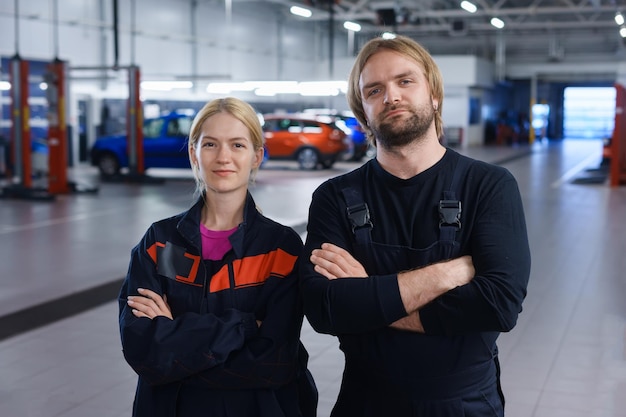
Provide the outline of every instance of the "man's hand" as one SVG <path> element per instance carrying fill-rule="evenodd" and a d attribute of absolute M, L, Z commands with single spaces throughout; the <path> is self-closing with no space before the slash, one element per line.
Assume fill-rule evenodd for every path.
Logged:
<path fill-rule="evenodd" d="M 412 313 L 441 295 L 459 286 L 465 285 L 471 281 L 475 274 L 475 270 L 470 256 L 464 256 L 462 257 L 437 263 L 413 270 L 404 272 L 398 274 L 398 283 L 402 300 L 407 313 Z"/>
<path fill-rule="evenodd" d="M 469 256 L 462 256 L 462 257 L 431 265 L 439 270 L 438 271 L 448 284 L 450 290 L 468 283 L 472 280 L 475 274 L 475 269 L 472 262 L 472 258 Z"/>
<path fill-rule="evenodd" d="M 402 318 L 392 323 L 390 326 L 391 327 L 398 330 L 409 331 L 413 332 L 424 333 L 424 329 L 422 325 L 418 310 L 405 317 Z"/>
<path fill-rule="evenodd" d="M 127 303 L 132 309 L 133 314 L 137 317 L 146 317 L 153 319 L 158 316 L 163 316 L 173 320 L 173 317 L 165 295 L 161 296 L 153 291 L 147 289 L 139 288 L 138 291 L 140 295 L 138 296 L 127 296 Z"/>
<path fill-rule="evenodd" d="M 349 277 L 369 277 L 363 266 L 347 251 L 335 245 L 328 243 L 323 243 L 320 249 L 313 250 L 310 259 L 314 266 L 315 271 L 329 279 L 333 279 Z"/>

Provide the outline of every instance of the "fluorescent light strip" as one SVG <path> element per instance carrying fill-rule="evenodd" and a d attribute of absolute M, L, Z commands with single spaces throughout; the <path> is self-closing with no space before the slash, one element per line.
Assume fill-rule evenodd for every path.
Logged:
<path fill-rule="evenodd" d="M 462 1 L 460 5 L 462 9 L 463 9 L 470 13 L 475 13 L 477 10 L 477 8 L 474 4 L 470 2 L 465 0 L 466 1 Z"/>
<path fill-rule="evenodd" d="M 293 6 L 290 8 L 290 12 L 295 15 L 302 17 L 308 18 L 312 16 L 312 11 L 308 9 L 297 6 Z"/>
<path fill-rule="evenodd" d="M 495 28 L 502 29 L 505 25 L 505 23 L 500 19 L 496 17 L 493 17 L 490 22 L 492 26 L 497 27 Z"/>
<path fill-rule="evenodd" d="M 343 25 L 344 28 L 350 31 L 355 32 L 359 32 L 361 29 L 361 25 L 357 23 L 349 21 L 345 21 Z"/>
<path fill-rule="evenodd" d="M 258 96 L 274 96 L 277 94 L 299 94 L 303 96 L 336 96 L 341 93 L 346 93 L 347 89 L 347 81 L 325 81 L 307 82 L 285 81 L 248 81 L 250 82 L 232 83 L 212 83 L 207 86 L 207 93 L 226 95 L 235 92 L 253 92 Z"/>

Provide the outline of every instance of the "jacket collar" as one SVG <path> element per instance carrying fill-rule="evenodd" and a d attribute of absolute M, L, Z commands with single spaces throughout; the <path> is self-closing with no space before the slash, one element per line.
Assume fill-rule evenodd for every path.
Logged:
<path fill-rule="evenodd" d="M 200 228 L 201 214 L 204 204 L 204 200 L 201 195 L 191 208 L 183 214 L 177 225 L 177 229 L 181 235 L 199 250 L 201 247 L 201 239 Z M 237 229 L 230 237 L 230 241 L 236 256 L 239 257 L 243 255 L 243 247 L 245 232 L 250 229 L 259 213 L 257 210 L 255 201 L 248 190 L 246 197 L 243 216 L 243 222 L 239 224 Z"/>

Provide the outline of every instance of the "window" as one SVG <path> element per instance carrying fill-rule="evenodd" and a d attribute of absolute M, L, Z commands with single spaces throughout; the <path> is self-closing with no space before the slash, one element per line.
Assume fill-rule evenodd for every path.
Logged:
<path fill-rule="evenodd" d="M 306 120 L 302 122 L 304 126 L 303 131 L 305 133 L 322 133 L 322 129 L 318 122 L 312 121 L 306 121 Z"/>
<path fill-rule="evenodd" d="M 616 93 L 614 87 L 567 87 L 564 92 L 564 138 L 587 138 L 604 139 L 612 136 L 614 126 L 615 116 Z"/>
<path fill-rule="evenodd" d="M 144 138 L 156 138 L 161 135 L 161 131 L 163 124 L 163 119 L 154 119 L 150 121 L 145 124 L 143 130 Z"/>

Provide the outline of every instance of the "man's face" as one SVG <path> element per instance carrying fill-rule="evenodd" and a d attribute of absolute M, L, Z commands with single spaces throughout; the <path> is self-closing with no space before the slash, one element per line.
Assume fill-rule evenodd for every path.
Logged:
<path fill-rule="evenodd" d="M 438 106 L 437 101 L 432 98 L 429 87 L 421 66 L 414 61 L 394 51 L 384 50 L 376 53 L 370 57 L 364 67 L 359 80 L 359 86 L 362 96 L 362 102 L 368 124 L 375 136 L 378 144 L 386 148 L 402 146 L 425 137 L 431 134 L 436 136 L 434 124 L 434 108 Z"/>

